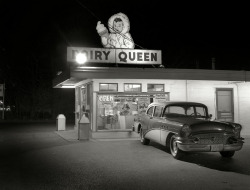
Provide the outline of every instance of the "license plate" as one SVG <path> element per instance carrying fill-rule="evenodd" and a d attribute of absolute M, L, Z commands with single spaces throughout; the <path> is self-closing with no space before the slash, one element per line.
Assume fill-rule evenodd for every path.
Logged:
<path fill-rule="evenodd" d="M 222 151 L 223 149 L 223 144 L 218 144 L 214 145 L 211 145 L 211 151 Z"/>

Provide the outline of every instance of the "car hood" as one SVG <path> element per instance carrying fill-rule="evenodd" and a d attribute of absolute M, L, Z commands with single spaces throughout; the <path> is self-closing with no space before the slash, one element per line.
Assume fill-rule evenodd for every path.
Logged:
<path fill-rule="evenodd" d="M 170 120 L 184 124 L 188 124 L 193 132 L 212 131 L 217 132 L 222 131 L 226 131 L 230 132 L 233 130 L 233 126 L 227 123 L 225 123 L 217 121 L 212 121 L 199 119 L 195 118 L 180 117 L 176 118 L 173 118 Z"/>

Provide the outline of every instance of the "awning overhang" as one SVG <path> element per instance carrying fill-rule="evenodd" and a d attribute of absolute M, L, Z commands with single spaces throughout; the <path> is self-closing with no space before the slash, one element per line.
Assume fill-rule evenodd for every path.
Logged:
<path fill-rule="evenodd" d="M 213 70 L 191 69 L 178 69 L 156 68 L 134 68 L 112 67 L 72 67 L 69 72 L 62 73 L 56 77 L 53 81 L 53 88 L 63 88 L 67 87 L 70 88 L 74 88 L 82 83 L 80 82 L 87 79 L 157 79 L 180 80 L 202 80 L 227 81 L 231 81 L 250 82 L 250 71 L 246 71 L 242 70 L 243 71 L 221 70 Z"/>

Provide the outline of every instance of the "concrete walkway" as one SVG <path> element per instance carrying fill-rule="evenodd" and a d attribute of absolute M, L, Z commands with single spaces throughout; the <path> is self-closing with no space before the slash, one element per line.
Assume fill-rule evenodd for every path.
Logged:
<path fill-rule="evenodd" d="M 55 131 L 56 134 L 68 141 L 79 141 L 78 132 L 78 130 L 74 130 L 76 129 L 72 130 L 58 131 Z M 128 140 L 140 140 L 139 136 L 138 134 L 134 134 L 133 137 L 129 138 L 113 138 L 115 137 L 106 138 L 108 137 L 104 138 L 91 138 L 90 136 L 89 140 L 94 141 L 111 141 Z M 131 132 L 134 133 L 136 132 Z"/>

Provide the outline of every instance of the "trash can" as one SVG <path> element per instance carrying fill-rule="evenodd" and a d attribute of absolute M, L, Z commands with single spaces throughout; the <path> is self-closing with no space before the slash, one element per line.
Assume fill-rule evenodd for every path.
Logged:
<path fill-rule="evenodd" d="M 59 114 L 57 117 L 57 129 L 58 131 L 63 130 L 65 130 L 66 123 L 66 119 L 64 115 L 63 114 Z"/>
<path fill-rule="evenodd" d="M 78 139 L 81 140 L 89 140 L 90 124 L 90 122 L 88 118 L 84 112 L 83 115 L 79 122 L 78 129 Z"/>

